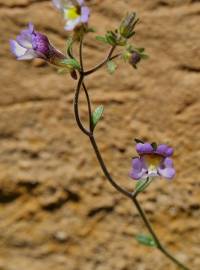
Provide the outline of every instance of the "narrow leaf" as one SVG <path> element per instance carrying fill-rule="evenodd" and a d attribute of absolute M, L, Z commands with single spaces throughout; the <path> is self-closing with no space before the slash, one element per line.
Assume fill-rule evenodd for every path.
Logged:
<path fill-rule="evenodd" d="M 114 73 L 117 67 L 117 65 L 112 61 L 108 61 L 107 64 L 107 68 L 109 73 L 112 74 Z"/>
<path fill-rule="evenodd" d="M 108 43 L 106 37 L 104 36 L 96 36 L 96 40 L 98 40 L 99 41 L 107 44 Z"/>
<path fill-rule="evenodd" d="M 103 105 L 100 105 L 100 107 L 99 105 L 93 113 L 92 116 L 92 120 L 93 130 L 97 124 L 102 117 L 104 109 Z"/>
<path fill-rule="evenodd" d="M 157 247 L 157 245 L 155 241 L 152 236 L 148 235 L 138 235 L 137 234 L 136 239 L 138 242 L 138 243 L 148 246 L 153 247 Z"/>

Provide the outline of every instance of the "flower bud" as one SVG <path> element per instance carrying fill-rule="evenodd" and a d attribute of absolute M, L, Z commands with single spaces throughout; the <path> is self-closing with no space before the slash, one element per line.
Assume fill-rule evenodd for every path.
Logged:
<path fill-rule="evenodd" d="M 134 51 L 133 51 L 131 55 L 130 54 L 129 63 L 135 68 L 136 68 L 138 63 L 141 61 L 141 56 L 138 52 Z"/>
<path fill-rule="evenodd" d="M 119 26 L 119 31 L 121 35 L 122 36 L 127 39 L 128 39 L 135 34 L 134 30 L 135 26 L 139 20 L 139 19 L 136 18 L 136 14 L 135 12 L 131 12 L 133 13 L 128 14 L 123 20 L 121 23 L 120 28 Z"/>

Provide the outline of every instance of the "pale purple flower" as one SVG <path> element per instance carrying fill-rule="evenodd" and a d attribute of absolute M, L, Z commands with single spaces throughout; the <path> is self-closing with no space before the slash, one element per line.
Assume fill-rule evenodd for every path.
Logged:
<path fill-rule="evenodd" d="M 10 45 L 12 53 L 16 56 L 18 60 L 28 60 L 36 58 L 41 58 L 50 63 L 54 65 L 64 67 L 63 62 L 66 58 L 63 54 L 54 47 L 52 46 L 47 37 L 43 34 L 39 32 L 35 31 L 34 26 L 30 23 L 27 29 L 21 31 L 20 35 L 17 36 L 16 40 L 10 40 Z"/>
<path fill-rule="evenodd" d="M 161 176 L 168 179 L 172 179 L 175 175 L 175 170 L 173 166 L 173 162 L 171 158 L 170 158 L 173 154 L 173 148 L 170 147 L 165 144 L 161 144 L 157 146 L 158 145 L 147 143 L 137 143 L 136 148 L 136 150 L 140 156 L 133 158 L 132 163 L 132 169 L 130 173 L 130 177 L 136 180 L 146 179 L 152 177 Z"/>
<path fill-rule="evenodd" d="M 84 0 L 52 0 L 54 6 L 58 9 L 63 13 L 64 19 L 66 23 L 65 26 L 65 30 L 70 31 L 74 30 L 77 27 L 83 25 L 87 25 L 89 18 L 90 12 L 89 8 L 85 5 Z"/>

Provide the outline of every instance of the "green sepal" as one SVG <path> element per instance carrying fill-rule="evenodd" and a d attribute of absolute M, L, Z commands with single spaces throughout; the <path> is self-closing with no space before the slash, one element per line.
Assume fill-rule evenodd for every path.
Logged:
<path fill-rule="evenodd" d="M 104 110 L 104 106 L 103 105 L 99 105 L 101 106 L 98 106 L 92 114 L 92 125 L 93 129 L 95 128 L 98 122 L 99 122 L 103 115 Z"/>
<path fill-rule="evenodd" d="M 116 63 L 115 63 L 112 61 L 108 61 L 107 64 L 107 68 L 108 72 L 112 75 L 115 71 L 117 67 Z"/>
<path fill-rule="evenodd" d="M 157 247 L 157 245 L 153 237 L 149 235 L 143 235 L 141 234 L 136 236 L 136 241 L 137 239 L 138 243 L 142 244 L 146 246 L 155 247 Z"/>
<path fill-rule="evenodd" d="M 138 180 L 135 187 L 135 193 L 139 193 L 145 190 L 146 186 L 148 182 L 148 180 Z"/>
<path fill-rule="evenodd" d="M 65 65 L 66 65 L 66 66 L 71 68 L 74 69 L 80 70 L 81 68 L 81 67 L 78 61 L 74 58 L 69 58 L 71 59 L 65 59 L 60 62 Z"/>
<path fill-rule="evenodd" d="M 157 145 L 154 141 L 152 144 L 151 142 L 151 145 L 154 151 L 158 150 L 157 149 Z"/>

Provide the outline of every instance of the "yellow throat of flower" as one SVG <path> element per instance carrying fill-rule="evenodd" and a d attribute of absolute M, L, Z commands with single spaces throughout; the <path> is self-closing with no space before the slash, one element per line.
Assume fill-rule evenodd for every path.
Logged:
<path fill-rule="evenodd" d="M 163 158 L 162 156 L 154 154 L 146 154 L 148 155 L 144 155 L 143 157 L 145 161 L 146 164 L 148 164 L 148 167 L 151 169 L 149 170 L 153 170 L 157 168 L 160 164 Z"/>
<path fill-rule="evenodd" d="M 67 10 L 65 10 L 64 14 L 64 18 L 67 20 L 73 20 L 77 19 L 80 15 L 78 14 L 77 9 L 76 7 L 72 7 L 68 8 Z"/>

